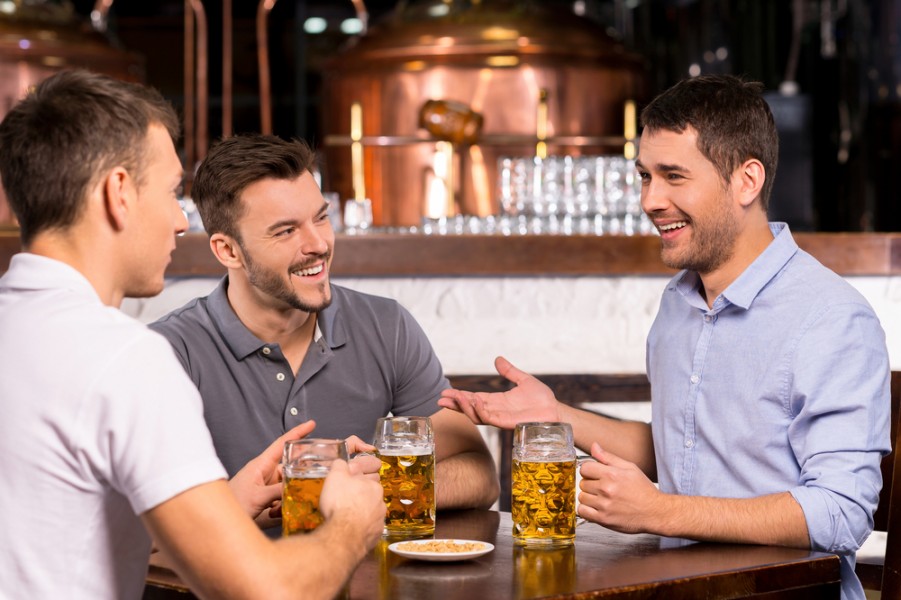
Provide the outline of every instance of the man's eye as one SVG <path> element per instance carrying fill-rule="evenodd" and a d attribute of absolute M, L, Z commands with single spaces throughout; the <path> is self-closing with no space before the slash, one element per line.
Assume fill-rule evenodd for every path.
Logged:
<path fill-rule="evenodd" d="M 289 228 L 278 231 L 275 235 L 277 237 L 283 237 L 292 233 L 293 233 L 294 229 L 295 228 Z"/>

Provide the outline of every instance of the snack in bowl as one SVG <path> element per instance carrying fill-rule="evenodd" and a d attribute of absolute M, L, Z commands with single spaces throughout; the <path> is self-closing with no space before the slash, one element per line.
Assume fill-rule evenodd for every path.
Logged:
<path fill-rule="evenodd" d="M 457 561 L 470 559 L 485 555 L 494 549 L 494 544 L 473 540 L 439 539 L 423 539 L 410 541 L 396 542 L 389 545 L 389 550 L 403 557 L 428 561 Z"/>
<path fill-rule="evenodd" d="M 485 549 L 486 545 L 480 542 L 457 542 L 446 540 L 434 540 L 426 542 L 402 542 L 397 545 L 397 549 L 410 552 L 468 552 L 479 551 Z"/>

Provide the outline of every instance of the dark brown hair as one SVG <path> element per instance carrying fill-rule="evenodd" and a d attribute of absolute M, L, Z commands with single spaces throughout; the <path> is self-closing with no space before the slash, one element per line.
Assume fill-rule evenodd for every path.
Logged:
<path fill-rule="evenodd" d="M 224 139 L 213 147 L 198 169 L 191 194 L 201 216 L 207 234 L 223 233 L 241 242 L 236 223 L 244 212 L 240 197 L 245 188 L 262 179 L 292 180 L 313 169 L 317 156 L 306 143 L 297 139 L 289 141 L 270 135 L 253 134 L 235 136 Z"/>
<path fill-rule="evenodd" d="M 642 127 L 651 132 L 665 130 L 681 133 L 690 125 L 697 133 L 697 145 L 700 152 L 714 165 L 724 182 L 728 184 L 735 169 L 750 158 L 758 159 L 765 168 L 766 178 L 760 194 L 760 202 L 763 209 L 767 209 L 778 162 L 778 135 L 772 114 L 767 103 L 761 95 L 763 87 L 760 83 L 744 81 L 736 76 L 700 76 L 681 81 L 657 97 L 641 112 Z"/>
<path fill-rule="evenodd" d="M 155 89 L 81 70 L 59 72 L 39 83 L 9 112 L 0 124 L 0 177 L 10 205 L 19 223 L 22 243 L 27 247 L 37 234 L 48 229 L 64 229 L 75 223 L 80 215 L 90 188 L 112 168 L 121 164 L 141 186 L 149 126 L 153 124 L 164 125 L 175 143 L 179 135 L 178 119 L 173 109 Z"/>

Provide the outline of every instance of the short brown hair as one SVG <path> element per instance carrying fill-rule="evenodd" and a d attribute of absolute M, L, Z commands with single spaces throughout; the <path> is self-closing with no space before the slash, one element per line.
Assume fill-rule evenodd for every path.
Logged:
<path fill-rule="evenodd" d="M 148 132 L 152 123 L 165 126 L 175 143 L 179 135 L 178 119 L 170 104 L 154 89 L 82 70 L 68 70 L 55 74 L 38 84 L 9 112 L 0 124 L 0 177 L 10 205 L 19 223 L 22 242 L 27 247 L 37 233 L 50 229 L 64 229 L 75 223 L 81 214 L 90 187 L 114 166 L 121 165 L 141 184 Z"/>
<path fill-rule="evenodd" d="M 774 182 L 778 160 L 778 135 L 772 114 L 762 94 L 763 86 L 756 82 L 746 82 L 736 76 L 700 76 L 681 81 L 655 98 L 641 113 L 642 126 L 651 132 L 665 130 L 681 133 L 690 125 L 697 133 L 697 145 L 700 152 L 714 165 L 724 182 L 728 183 L 734 170 L 750 157 L 759 160 L 765 168 L 766 178 L 760 196 L 761 207 L 766 211 Z"/>
<path fill-rule="evenodd" d="M 196 205 L 208 234 L 223 233 L 241 242 L 236 223 L 243 213 L 240 197 L 245 188 L 261 179 L 293 180 L 312 169 L 316 161 L 316 155 L 307 143 L 297 139 L 289 141 L 270 135 L 239 135 L 224 139 L 214 146 L 199 167 L 192 188 L 192 198 Z"/>

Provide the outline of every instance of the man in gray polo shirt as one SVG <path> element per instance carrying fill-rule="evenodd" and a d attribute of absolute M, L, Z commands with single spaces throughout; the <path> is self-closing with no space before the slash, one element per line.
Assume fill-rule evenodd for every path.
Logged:
<path fill-rule="evenodd" d="M 186 370 L 202 394 L 205 417 L 219 456 L 230 475 L 259 454 L 271 439 L 304 420 L 315 419 L 317 437 L 350 437 L 371 441 L 376 419 L 391 414 L 430 416 L 436 432 L 436 499 L 438 508 L 489 507 L 497 498 L 499 489 L 494 462 L 478 430 L 465 416 L 438 406 L 437 401 L 448 382 L 425 334 L 410 314 L 394 300 L 364 294 L 330 284 L 329 273 L 335 237 L 327 215 L 327 205 L 310 170 L 315 156 L 306 144 L 270 136 L 255 135 L 230 137 L 214 147 L 199 169 L 192 190 L 215 256 L 229 271 L 211 295 L 194 300 L 150 325 L 169 340 Z"/>

